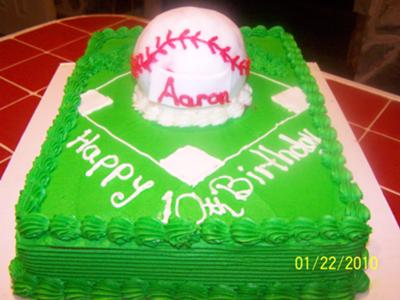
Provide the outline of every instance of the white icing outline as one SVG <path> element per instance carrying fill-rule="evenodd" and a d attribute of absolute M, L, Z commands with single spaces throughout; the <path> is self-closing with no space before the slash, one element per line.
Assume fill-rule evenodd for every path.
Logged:
<path fill-rule="evenodd" d="M 99 129 L 103 130 L 103 131 L 116 140 L 121 143 L 133 150 L 144 157 L 145 157 L 157 165 L 162 168 L 161 164 L 154 158 L 150 155 L 147 153 L 140 150 L 134 146 L 130 144 L 124 140 L 120 138 L 111 132 L 110 130 L 103 126 L 99 124 L 88 116 L 86 115 L 87 116 L 82 115 L 82 116 Z"/>
<path fill-rule="evenodd" d="M 86 119 L 96 127 L 100 129 L 106 133 L 111 137 L 117 141 L 138 153 L 140 155 L 148 159 L 172 176 L 182 181 L 178 178 L 166 171 L 156 159 L 149 154 L 140 150 L 114 134 L 110 130 L 103 126 L 98 123 L 88 116 L 82 115 L 82 117 Z M 275 124 L 275 126 L 262 135 L 251 142 L 247 144 L 242 147 L 235 153 L 223 159 L 222 163 L 219 167 L 214 170 L 214 173 L 222 167 L 229 161 L 238 156 L 244 151 L 266 137 L 272 133 L 281 126 L 293 119 L 301 115 L 302 113 L 298 114 L 294 114 Z M 291 86 L 277 80 L 273 79 L 261 74 L 251 71 L 250 73 L 257 76 L 270 81 L 283 87 L 290 88 Z M 131 72 L 126 72 L 115 77 L 95 88 L 95 91 L 105 87 L 115 81 L 127 75 L 131 74 Z M 210 174 L 202 180 L 191 186 L 194 187 L 205 180 Z"/>
<path fill-rule="evenodd" d="M 197 183 L 189 186 L 195 187 L 200 183 L 206 178 L 222 167 L 229 161 L 238 156 L 244 151 L 272 133 L 277 129 L 292 119 L 295 118 L 302 114 L 295 114 L 275 124 L 275 126 L 271 129 L 256 139 L 240 148 L 237 152 L 225 158 L 219 166 L 215 169 L 213 173 L 210 174 Z M 156 159 L 149 154 L 140 150 L 114 134 L 109 130 L 96 122 L 88 116 L 82 116 L 95 126 L 107 133 L 110 136 L 119 142 L 123 144 L 154 163 L 167 172 L 172 176 L 179 179 L 180 181 L 185 182 L 180 179 L 167 171 Z"/>

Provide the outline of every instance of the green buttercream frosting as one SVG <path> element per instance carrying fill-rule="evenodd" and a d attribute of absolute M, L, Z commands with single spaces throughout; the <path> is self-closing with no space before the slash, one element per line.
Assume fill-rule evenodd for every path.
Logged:
<path fill-rule="evenodd" d="M 200 238 L 200 235 L 198 231 L 198 228 L 195 223 L 191 221 L 178 218 L 173 218 L 165 227 L 165 231 L 167 240 L 171 245 L 178 248 L 183 247 L 190 247 L 194 243 L 198 242 Z"/>
<path fill-rule="evenodd" d="M 343 280 L 339 280 L 329 285 L 327 295 L 328 299 L 346 300 L 350 300 L 354 299 L 355 293 L 353 286 L 352 286 L 350 281 Z"/>
<path fill-rule="evenodd" d="M 39 213 L 33 213 L 23 217 L 18 221 L 17 228 L 18 232 L 24 237 L 28 239 L 37 238 L 39 238 L 44 235 L 47 231 L 50 223 L 47 217 Z"/>
<path fill-rule="evenodd" d="M 307 241 L 311 240 L 319 235 L 318 229 L 316 225 L 312 220 L 305 218 L 298 218 L 291 224 L 294 236 L 294 238 L 298 241 Z"/>
<path fill-rule="evenodd" d="M 356 292 L 362 293 L 368 290 L 370 281 L 368 277 L 365 272 L 361 270 L 362 271 L 355 271 L 354 274 L 354 284 Z"/>
<path fill-rule="evenodd" d="M 237 299 L 240 300 L 255 300 L 260 299 L 263 293 L 262 289 L 261 289 L 257 286 L 253 284 L 249 284 L 245 285 L 240 285 L 237 289 Z"/>
<path fill-rule="evenodd" d="M 254 245 L 262 241 L 262 233 L 260 227 L 254 222 L 247 218 L 236 220 L 231 224 L 231 233 L 233 240 L 241 244 L 248 245 Z"/>
<path fill-rule="evenodd" d="M 370 218 L 371 217 L 369 209 L 363 204 L 359 202 L 354 201 L 347 204 L 345 212 L 346 216 L 352 216 L 357 218 L 364 222 L 368 221 Z"/>
<path fill-rule="evenodd" d="M 108 237 L 110 241 L 119 245 L 122 245 L 131 241 L 133 237 L 134 233 L 134 227 L 131 221 L 126 218 L 119 217 L 115 217 L 108 223 L 107 234 Z"/>
<path fill-rule="evenodd" d="M 281 299 L 290 300 L 296 300 L 299 298 L 297 293 L 295 289 L 290 285 L 281 283 L 277 283 L 270 287 L 266 296 L 265 299 L 278 300 L 283 300 Z"/>
<path fill-rule="evenodd" d="M 210 244 L 221 244 L 226 243 L 230 241 L 230 234 L 228 226 L 222 221 L 216 218 L 209 218 L 206 220 L 201 225 L 201 236 L 203 240 Z"/>
<path fill-rule="evenodd" d="M 132 279 L 124 282 L 123 283 L 121 288 L 122 298 L 128 300 L 142 300 L 146 299 L 147 291 L 148 286 L 147 286 L 146 282 L 143 281 L 138 279 Z"/>
<path fill-rule="evenodd" d="M 121 298 L 121 285 L 119 282 L 112 280 L 103 280 L 94 285 L 92 294 L 92 298 L 95 300 L 120 300 Z"/>
<path fill-rule="evenodd" d="M 364 222 L 357 218 L 352 216 L 348 216 L 343 219 L 342 224 L 343 228 L 342 230 L 344 235 L 349 239 L 353 241 L 368 237 L 368 236 L 371 232 L 371 228 Z"/>
<path fill-rule="evenodd" d="M 193 283 L 185 283 L 178 288 L 176 294 L 176 299 L 194 300 L 198 300 L 207 299 L 207 289 L 204 285 Z"/>
<path fill-rule="evenodd" d="M 320 232 L 321 236 L 325 238 L 330 240 L 334 240 L 339 238 L 341 234 L 339 229 L 339 225 L 336 219 L 331 216 L 324 216 L 326 217 L 322 218 L 319 224 Z"/>
<path fill-rule="evenodd" d="M 50 225 L 50 233 L 55 237 L 63 241 L 67 241 L 76 240 L 80 235 L 80 224 L 76 217 L 73 216 L 57 215 L 52 218 Z"/>
<path fill-rule="evenodd" d="M 106 235 L 107 225 L 105 221 L 99 217 L 97 216 L 87 216 L 83 219 L 81 227 L 82 237 L 87 239 L 90 240 L 97 241 L 104 238 Z"/>
<path fill-rule="evenodd" d="M 15 293 L 19 296 L 29 298 L 33 297 L 35 289 L 37 285 L 37 279 L 35 276 L 27 274 L 24 270 L 22 263 L 19 260 L 15 259 L 10 263 L 9 269 L 13 284 L 12 286 Z"/>
<path fill-rule="evenodd" d="M 232 300 L 236 299 L 236 294 L 235 290 L 228 286 L 222 285 L 217 285 L 219 286 L 212 287 L 209 291 L 209 300 Z"/>
<path fill-rule="evenodd" d="M 64 286 L 64 290 L 65 300 L 85 300 L 90 299 L 90 296 L 92 292 L 92 285 L 88 282 L 80 280 L 73 280 L 66 282 Z"/>
<path fill-rule="evenodd" d="M 35 290 L 34 296 L 33 299 L 48 300 L 62 300 L 64 299 L 63 288 L 63 283 L 60 279 L 50 278 L 43 278 L 38 284 Z"/>
<path fill-rule="evenodd" d="M 149 291 L 149 299 L 166 300 L 171 300 L 175 299 L 174 292 L 175 294 L 175 286 L 172 284 L 168 282 L 161 281 L 159 282 L 154 282 L 150 284 Z"/>
<path fill-rule="evenodd" d="M 311 282 L 313 283 L 306 284 L 301 290 L 301 299 L 304 300 L 322 300 L 326 299 L 327 291 L 327 286 L 323 284 L 320 282 Z"/>
<path fill-rule="evenodd" d="M 264 237 L 264 239 L 267 243 L 276 244 L 282 244 L 286 242 L 289 238 L 290 237 L 290 233 L 288 223 L 283 219 L 275 218 L 264 221 L 261 225 L 261 229 Z"/>
<path fill-rule="evenodd" d="M 359 201 L 362 197 L 363 195 L 361 191 L 356 183 L 345 182 L 345 183 L 340 184 L 340 187 L 339 187 L 342 199 L 344 200 L 342 201 Z"/>
<path fill-rule="evenodd" d="M 161 242 L 165 239 L 164 227 L 162 223 L 158 220 L 154 218 L 147 217 L 143 217 L 138 219 L 135 223 L 135 240 L 139 245 L 143 245 L 153 247 L 157 246 Z"/>

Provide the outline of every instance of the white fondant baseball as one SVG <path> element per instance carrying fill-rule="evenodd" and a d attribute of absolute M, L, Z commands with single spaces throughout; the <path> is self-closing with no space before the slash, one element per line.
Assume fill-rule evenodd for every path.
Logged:
<path fill-rule="evenodd" d="M 137 85 L 135 93 L 134 106 L 150 119 L 157 120 L 162 119 L 165 125 L 189 126 L 193 125 L 202 126 L 211 124 L 215 125 L 224 122 L 227 118 L 240 116 L 243 112 L 245 106 L 251 102 L 251 89 L 245 86 L 250 63 L 246 53 L 242 36 L 240 30 L 230 19 L 218 12 L 211 10 L 192 7 L 184 7 L 165 12 L 153 19 L 145 28 L 138 39 L 132 57 L 132 71 L 137 80 Z M 214 116 L 211 121 L 200 121 L 195 118 L 182 117 L 185 113 L 180 116 L 171 116 L 179 113 L 184 109 L 193 111 L 210 108 L 209 113 L 213 112 L 212 108 L 217 108 L 218 116 Z M 231 107 L 227 112 L 221 113 L 221 107 Z"/>

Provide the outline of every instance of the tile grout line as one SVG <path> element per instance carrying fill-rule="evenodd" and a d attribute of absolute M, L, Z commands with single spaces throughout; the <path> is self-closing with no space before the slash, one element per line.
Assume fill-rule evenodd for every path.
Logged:
<path fill-rule="evenodd" d="M 67 60 L 68 62 L 72 62 L 71 60 L 67 59 L 64 57 L 58 55 L 51 52 L 54 48 L 53 48 L 49 50 L 44 50 L 40 48 L 30 44 L 23 41 L 17 40 L 24 44 L 30 46 L 35 49 L 44 52 L 41 54 L 46 54 L 51 55 L 58 58 L 63 60 Z"/>
<path fill-rule="evenodd" d="M 30 57 L 24 59 L 20 61 L 9 65 L 5 67 L 0 69 L 0 71 L 2 71 L 15 66 L 23 63 L 29 60 L 37 57 L 44 54 L 52 54 L 54 55 L 51 51 L 57 50 L 72 43 L 79 41 L 81 39 L 85 38 L 85 36 L 83 36 L 72 40 L 68 42 L 57 46 L 48 50 L 45 50 L 33 45 L 15 38 L 10 39 L 10 40 L 14 40 L 26 46 L 28 46 L 36 50 L 40 51 L 41 52 Z M 67 59 L 65 58 L 63 57 L 63 59 Z"/>
<path fill-rule="evenodd" d="M 389 139 L 400 143 L 400 139 L 397 138 L 386 134 L 375 130 L 369 129 L 369 133 L 370 132 L 375 134 Z M 367 128 L 352 122 L 348 121 L 349 124 L 356 127 L 360 129 L 367 130 Z"/>
<path fill-rule="evenodd" d="M 6 70 L 10 68 L 23 63 L 30 60 L 35 58 L 38 57 L 44 53 L 42 49 L 41 52 L 25 59 L 21 60 L 20 61 L 9 65 L 5 67 L 0 69 L 0 71 Z M 36 50 L 38 49 L 33 48 Z M 23 44 L 26 45 L 28 44 Z"/>
<path fill-rule="evenodd" d="M 98 31 L 103 30 L 110 27 L 110 26 L 117 25 L 117 24 L 125 21 L 129 19 L 129 18 L 130 17 L 126 16 L 120 20 L 109 24 L 102 27 L 95 31 L 95 32 Z M 78 30 L 89 34 L 92 35 L 93 33 L 80 28 L 74 26 L 69 24 L 64 23 L 63 24 L 62 19 L 60 23 L 65 26 L 73 29 L 77 29 Z"/>
<path fill-rule="evenodd" d="M 64 26 L 69 28 L 74 29 L 83 33 L 89 34 L 91 35 L 92 33 L 83 29 L 76 27 L 72 25 L 67 24 L 62 21 L 62 18 L 58 24 L 60 24 Z"/>
<path fill-rule="evenodd" d="M 356 138 L 357 142 L 360 143 L 361 139 L 362 136 L 366 133 L 367 129 L 367 128 L 362 126 L 350 121 L 347 121 L 349 124 L 350 125 L 358 128 L 363 130 L 364 131 L 362 135 L 358 138 Z"/>
<path fill-rule="evenodd" d="M 0 112 L 16 104 L 18 104 L 18 103 L 23 101 L 32 96 L 37 96 L 36 92 L 31 94 L 27 95 L 23 97 L 13 101 L 8 104 L 1 107 L 0 108 Z M 40 98 L 42 97 L 40 96 L 39 96 Z"/>
<path fill-rule="evenodd" d="M 124 19 L 117 22 L 113 23 L 109 25 L 106 26 L 114 26 L 119 24 L 120 23 L 126 22 L 127 21 L 132 19 L 128 17 Z M 145 23 L 142 21 L 137 21 L 140 22 Z M 136 26 L 140 26 L 142 25 L 138 25 Z M 106 28 L 105 26 L 104 28 Z"/>
<path fill-rule="evenodd" d="M 11 64 L 5 67 L 0 69 L 0 71 L 2 71 L 20 64 L 44 54 L 50 54 L 59 58 L 70 61 L 72 61 L 67 58 L 54 53 L 51 51 L 57 50 L 61 48 L 69 45 L 82 39 L 86 38 L 86 36 L 82 36 L 57 46 L 48 50 L 46 50 L 19 39 L 18 36 L 14 36 L 9 39 L 10 40 L 14 40 L 24 45 L 32 48 L 41 52 L 39 53 L 27 58 L 13 64 Z M 70 28 L 77 29 L 83 33 L 87 34 L 91 37 L 93 33 L 83 30 L 82 30 L 71 25 L 65 24 L 60 21 L 58 23 Z M 128 17 L 126 18 L 118 21 L 105 26 L 105 27 L 100 28 L 99 30 L 103 30 L 107 28 L 109 27 L 107 26 L 113 26 L 123 22 L 129 19 Z"/>
<path fill-rule="evenodd" d="M 149 21 L 147 19 L 135 16 L 123 14 L 108 14 L 102 13 L 104 14 L 97 14 L 81 16 L 81 15 L 57 19 L 40 24 L 11 33 L 3 37 L 0 37 L 0 42 L 1 42 L 10 38 L 13 38 L 20 35 L 36 30 L 49 25 L 56 24 L 61 24 L 66 25 L 64 21 L 72 20 L 81 18 L 84 19 L 88 19 L 96 17 L 105 18 L 115 16 L 119 16 L 123 18 L 129 19 L 133 19 L 138 20 L 147 24 Z M 74 27 L 74 29 L 78 29 L 76 28 Z"/>
<path fill-rule="evenodd" d="M 21 89 L 30 94 L 35 93 L 34 91 L 30 90 L 27 88 L 9 79 L 5 77 L 0 75 L 0 78 L 5 81 L 12 85 Z"/>
<path fill-rule="evenodd" d="M 359 140 L 359 142 L 361 142 L 368 132 L 371 131 L 370 129 L 376 122 L 379 118 L 384 112 L 391 102 L 391 101 L 389 98 L 388 101 L 380 111 L 375 117 L 370 124 L 366 127 L 366 131 L 362 134 Z"/>
<path fill-rule="evenodd" d="M 381 189 L 394 194 L 398 196 L 400 196 L 400 192 L 394 190 L 386 187 L 382 185 L 380 185 Z"/>
<path fill-rule="evenodd" d="M 6 161 L 11 159 L 12 155 L 10 155 L 8 156 L 2 160 L 0 160 L 0 164 L 5 163 L 3 162 L 7 162 Z"/>
<path fill-rule="evenodd" d="M 12 85 L 21 89 L 28 93 L 28 95 L 23 96 L 2 107 L 0 107 L 0 111 L 1 110 L 5 107 L 8 107 L 10 103 L 11 104 L 15 102 L 19 102 L 17 101 L 27 97 L 28 96 L 37 96 L 41 98 L 43 96 L 38 93 L 42 90 L 42 89 L 48 87 L 46 86 L 40 87 L 40 88 L 34 91 L 32 91 L 25 87 L 5 77 L 0 75 L 0 79 L 1 79 L 7 82 Z"/>
<path fill-rule="evenodd" d="M 10 148 L 5 145 L 6 144 L 0 143 L 0 148 L 2 148 L 11 154 L 13 154 L 14 151 Z"/>
<path fill-rule="evenodd" d="M 51 48 L 50 50 L 46 50 L 49 52 L 60 49 L 61 48 L 67 46 L 71 44 L 87 37 L 88 36 L 84 36 L 77 38 L 69 41 L 69 42 L 62 44 L 54 48 Z M 45 50 L 44 50 L 42 51 L 47 51 Z M 90 39 L 90 36 L 89 37 Z"/>
<path fill-rule="evenodd" d="M 362 91 L 376 95 L 385 98 L 387 98 L 394 101 L 400 101 L 400 96 L 393 93 L 370 86 L 363 83 L 357 82 L 353 80 L 346 79 L 346 78 L 335 75 L 328 72 L 322 71 L 323 76 L 327 79 L 343 85 L 352 87 Z"/>
<path fill-rule="evenodd" d="M 400 139 L 398 139 L 389 135 L 373 130 L 368 130 L 373 133 L 389 139 L 400 143 Z"/>

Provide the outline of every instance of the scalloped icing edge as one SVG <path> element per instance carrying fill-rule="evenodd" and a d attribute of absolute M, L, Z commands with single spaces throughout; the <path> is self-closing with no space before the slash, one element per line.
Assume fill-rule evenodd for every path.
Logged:
<path fill-rule="evenodd" d="M 22 297 L 31 297 L 36 299 L 70 299 L 151 299 L 160 297 L 164 299 L 240 299 L 251 296 L 266 299 L 312 299 L 316 300 L 333 299 L 353 299 L 357 293 L 366 291 L 369 285 L 369 279 L 364 271 L 353 271 L 349 281 L 344 279 L 334 281 L 314 280 L 296 288 L 289 284 L 281 282 L 275 282 L 271 284 L 260 285 L 246 284 L 234 286 L 224 285 L 212 285 L 182 282 L 144 281 L 136 278 L 132 278 L 122 281 L 111 279 L 94 281 L 78 280 L 65 281 L 59 278 L 34 276 L 25 271 L 21 263 L 15 258 L 11 263 L 9 268 L 15 293 Z"/>
<path fill-rule="evenodd" d="M 77 62 L 76 67 L 65 88 L 65 97 L 56 120 L 48 132 L 46 140 L 42 147 L 40 155 L 36 159 L 32 168 L 27 177 L 26 184 L 16 208 L 17 222 L 19 224 L 33 213 L 39 212 L 41 204 L 46 194 L 45 190 L 50 179 L 50 175 L 56 166 L 56 161 L 67 138 L 69 133 L 75 126 L 78 116 L 77 110 L 79 105 L 80 95 L 86 88 L 88 79 L 106 66 L 115 72 L 122 71 L 109 62 L 103 62 L 103 66 L 98 64 L 94 58 L 97 49 L 101 48 L 108 38 L 125 38 L 131 36 L 135 40 L 143 29 L 139 26 L 129 30 L 123 27 L 116 31 L 109 29 L 94 34 L 90 41 L 84 56 Z M 300 81 L 300 86 L 306 94 L 310 105 L 309 111 L 318 132 L 323 139 L 322 146 L 323 151 L 322 155 L 324 164 L 331 170 L 332 177 L 338 184 L 341 196 L 340 200 L 347 205 L 344 216 L 340 218 L 335 218 L 336 222 L 341 222 L 346 218 L 351 217 L 354 222 L 348 222 L 348 228 L 341 227 L 350 232 L 357 228 L 364 227 L 362 236 L 366 241 L 371 229 L 366 223 L 369 218 L 369 210 L 364 205 L 361 210 L 359 204 L 362 195 L 356 183 L 352 182 L 350 172 L 346 169 L 341 145 L 336 138 L 336 131 L 331 127 L 329 118 L 327 116 L 323 98 L 314 79 L 311 75 L 298 47 L 292 36 L 284 31 L 282 27 L 273 27 L 268 30 L 263 26 L 258 26 L 254 28 L 242 27 L 241 30 L 247 47 L 246 38 L 272 36 L 280 39 L 287 53 L 288 60 Z M 50 235 L 57 240 L 66 241 L 73 241 L 76 245 L 76 239 L 65 239 L 56 234 Z M 347 235 L 341 235 L 350 244 L 354 240 Z M 289 227 L 291 231 L 290 236 L 296 236 L 296 228 Z M 43 234 L 30 236 L 31 239 L 39 239 Z M 21 226 L 17 226 L 17 231 L 19 236 L 24 236 L 20 231 Z M 234 239 L 227 241 L 228 245 L 232 241 L 238 241 Z M 314 222 L 315 226 L 319 226 L 319 222 Z M 83 237 L 77 233 L 76 238 Z M 327 238 L 327 244 L 331 244 Z M 320 232 L 321 228 L 316 229 Z"/>

